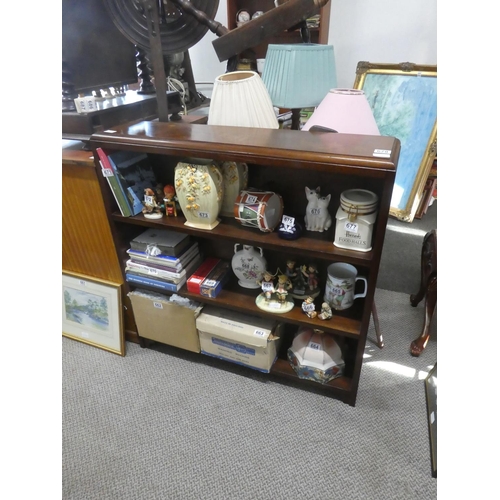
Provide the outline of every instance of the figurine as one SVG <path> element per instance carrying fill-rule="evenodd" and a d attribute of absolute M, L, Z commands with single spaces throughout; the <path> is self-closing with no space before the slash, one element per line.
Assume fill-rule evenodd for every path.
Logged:
<path fill-rule="evenodd" d="M 165 208 L 165 212 L 166 216 L 177 216 L 176 202 L 175 197 L 176 192 L 174 186 L 170 184 L 168 184 L 163 187 L 163 193 L 164 197 L 163 199 Z"/>
<path fill-rule="evenodd" d="M 297 262 L 293 259 L 288 259 L 286 263 L 285 275 L 288 277 L 292 284 L 293 284 L 297 277 L 297 272 L 295 267 L 296 263 Z"/>
<path fill-rule="evenodd" d="M 272 295 L 275 291 L 274 282 L 274 276 L 268 271 L 264 271 L 263 275 L 262 280 L 256 282 L 260 285 L 262 290 L 262 294 L 263 294 L 267 302 L 271 299 Z"/>
<path fill-rule="evenodd" d="M 303 265 L 301 269 L 301 273 L 307 281 L 307 289 L 309 294 L 314 298 L 318 295 L 320 291 L 318 286 L 319 284 L 317 268 L 315 264 L 310 263 L 308 266 Z"/>
<path fill-rule="evenodd" d="M 310 318 L 314 318 L 317 316 L 317 312 L 315 311 L 314 298 L 310 296 L 309 296 L 303 301 L 302 306 L 302 311 Z"/>
<path fill-rule="evenodd" d="M 331 308 L 327 302 L 323 302 L 321 307 L 321 311 L 319 315 L 318 316 L 319 319 L 324 320 L 328 320 L 332 318 L 333 314 L 332 315 L 332 310 Z"/>
<path fill-rule="evenodd" d="M 285 303 L 287 298 L 288 292 L 292 287 L 292 284 L 289 278 L 283 274 L 278 275 L 278 285 L 275 291 L 277 295 L 279 302 Z"/>
<path fill-rule="evenodd" d="M 327 209 L 331 199 L 331 195 L 324 197 L 320 197 L 320 187 L 317 187 L 315 190 L 305 187 L 305 191 L 308 202 L 306 209 L 305 222 L 306 229 L 310 231 L 317 231 L 322 232 L 329 229 L 332 224 L 332 218 Z"/>
<path fill-rule="evenodd" d="M 288 291 L 292 286 L 290 281 L 287 276 L 281 273 L 279 270 L 273 275 L 268 271 L 264 271 L 262 280 L 258 282 L 263 292 L 257 296 L 255 303 L 259 308 L 268 312 L 279 313 L 285 313 L 291 310 L 294 306 L 293 299 L 288 297 Z M 279 274 L 277 283 L 275 287 L 274 281 L 275 277 Z"/>
<path fill-rule="evenodd" d="M 154 190 L 150 188 L 144 188 L 144 198 L 143 203 L 144 207 L 142 210 L 143 215 L 147 218 L 157 219 L 163 217 L 163 214 L 161 210 L 161 206 L 157 200 L 157 196 Z"/>

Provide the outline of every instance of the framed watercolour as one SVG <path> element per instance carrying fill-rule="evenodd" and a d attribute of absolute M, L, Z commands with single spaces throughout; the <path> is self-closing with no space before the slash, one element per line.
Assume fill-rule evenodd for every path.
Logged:
<path fill-rule="evenodd" d="M 62 272 L 62 332 L 63 336 L 124 356 L 125 350 L 124 332 L 122 319 L 121 286 L 116 284 L 71 273 Z"/>
<path fill-rule="evenodd" d="M 401 141 L 401 150 L 391 202 L 390 214 L 402 221 L 412 222 L 419 205 L 429 173 L 436 155 L 437 143 L 437 65 L 416 65 L 412 63 L 390 64 L 377 64 L 361 61 L 357 66 L 354 88 L 363 90 L 371 107 L 381 135 L 396 137 Z"/>

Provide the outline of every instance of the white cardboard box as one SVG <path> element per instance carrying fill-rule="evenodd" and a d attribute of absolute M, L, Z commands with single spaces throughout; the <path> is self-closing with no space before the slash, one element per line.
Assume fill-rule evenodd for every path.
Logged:
<path fill-rule="evenodd" d="M 277 320 L 257 317 L 209 306 L 205 306 L 202 312 L 195 321 L 199 336 L 201 350 L 203 354 L 226 360 L 258 370 L 268 374 L 274 362 L 281 342 L 279 336 L 281 328 Z"/>

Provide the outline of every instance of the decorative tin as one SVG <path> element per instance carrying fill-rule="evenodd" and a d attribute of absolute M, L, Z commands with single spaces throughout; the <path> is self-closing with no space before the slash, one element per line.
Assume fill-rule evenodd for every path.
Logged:
<path fill-rule="evenodd" d="M 340 199 L 340 205 L 336 214 L 336 225 L 334 245 L 341 248 L 365 252 L 372 250 L 372 239 L 373 225 L 377 217 L 378 197 L 375 193 L 362 189 L 353 189 L 342 192 Z"/>

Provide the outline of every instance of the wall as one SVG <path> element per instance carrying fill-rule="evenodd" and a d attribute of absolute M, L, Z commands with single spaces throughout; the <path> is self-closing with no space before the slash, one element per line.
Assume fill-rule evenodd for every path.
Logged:
<path fill-rule="evenodd" d="M 329 43 L 334 46 L 336 62 L 338 87 L 352 87 L 355 77 L 356 66 L 359 61 L 368 61 L 374 63 L 396 63 L 409 61 L 418 64 L 437 64 L 437 0 L 331 0 Z M 220 63 L 211 42 L 217 37 L 209 31 L 200 42 L 189 50 L 195 79 L 198 90 L 209 97 L 214 79 L 225 71 L 225 62 Z M 227 0 L 219 0 L 219 7 L 215 20 L 227 27 Z"/>

